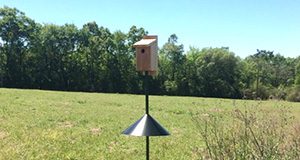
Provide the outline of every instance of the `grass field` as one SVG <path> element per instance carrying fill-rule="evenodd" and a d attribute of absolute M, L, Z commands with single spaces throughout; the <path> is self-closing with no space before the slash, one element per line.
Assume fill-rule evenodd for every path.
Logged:
<path fill-rule="evenodd" d="M 144 137 L 133 137 L 122 135 L 120 133 L 144 114 L 144 95 L 110 94 L 71 92 L 46 91 L 34 90 L 0 89 L 0 159 L 6 160 L 11 159 L 121 159 L 145 159 L 145 141 Z M 300 103 L 294 103 L 282 101 L 249 101 L 211 98 L 181 97 L 157 96 L 150 96 L 150 114 L 158 120 L 172 135 L 167 137 L 150 137 L 150 153 L 151 159 L 199 159 L 199 154 L 195 152 L 205 145 L 199 134 L 199 130 L 191 115 L 200 113 L 204 115 L 209 113 L 222 112 L 226 113 L 238 109 L 253 109 L 262 108 L 270 111 L 279 112 L 281 108 L 288 108 L 294 117 L 299 120 L 300 114 Z M 259 113 L 263 116 L 265 113 Z"/>

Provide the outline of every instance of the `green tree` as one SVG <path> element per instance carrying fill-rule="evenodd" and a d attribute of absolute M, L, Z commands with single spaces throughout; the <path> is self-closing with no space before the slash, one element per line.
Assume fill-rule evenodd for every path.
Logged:
<path fill-rule="evenodd" d="M 108 75 L 110 80 L 109 87 L 110 85 L 109 91 L 112 92 L 117 92 L 124 93 L 129 91 L 129 81 L 131 80 L 130 73 L 130 69 L 132 69 L 132 63 L 130 54 L 126 45 L 126 36 L 128 36 L 120 31 L 116 31 L 113 35 L 113 43 L 112 41 L 113 50 L 108 55 L 108 61 L 107 66 L 109 70 L 109 75 Z"/>
<path fill-rule="evenodd" d="M 244 60 L 248 63 L 248 70 L 251 70 L 250 75 L 248 75 L 248 77 L 252 77 L 250 82 L 248 81 L 250 84 L 253 92 L 254 98 L 264 98 L 262 99 L 268 98 L 267 89 L 267 88 L 271 87 L 271 78 L 273 70 L 271 63 L 274 56 L 273 51 L 259 50 L 257 50 L 257 53 L 248 57 Z"/>
<path fill-rule="evenodd" d="M 300 59 L 296 65 L 295 70 L 295 76 L 296 74 L 295 79 L 295 85 L 300 86 Z"/>
<path fill-rule="evenodd" d="M 181 44 L 177 44 L 178 37 L 174 34 L 173 33 L 169 38 L 167 43 L 165 43 L 160 51 L 160 65 L 161 69 L 160 70 L 161 74 L 160 78 L 163 79 L 164 83 L 165 89 L 169 94 L 173 94 L 177 95 L 181 94 L 184 95 L 189 93 L 188 88 L 185 69 L 186 57 L 183 53 L 184 52 L 183 45 Z"/>
<path fill-rule="evenodd" d="M 1 49 L 4 54 L 6 58 L 5 66 L 4 71 L 5 69 L 5 76 L 4 80 L 5 86 L 10 87 L 23 87 L 27 84 L 29 79 L 26 73 L 27 68 L 25 63 L 26 63 L 25 59 L 28 58 L 27 53 L 31 46 L 31 40 L 34 33 L 37 28 L 35 22 L 29 18 L 22 12 L 14 8 L 10 8 L 5 6 L 4 8 L 0 8 L 0 34 L 2 45 Z"/>
<path fill-rule="evenodd" d="M 236 98 L 240 98 L 239 82 L 240 76 L 240 70 L 239 65 L 240 61 L 239 58 L 235 57 L 234 53 L 230 52 L 228 48 L 205 48 L 198 52 L 199 56 L 193 55 L 196 59 L 195 63 L 196 69 L 196 74 L 197 80 L 194 80 L 189 83 L 191 86 L 197 88 L 197 91 L 193 91 L 201 96 L 212 97 L 219 97 Z"/>
<path fill-rule="evenodd" d="M 289 59 L 279 54 L 277 54 L 272 58 L 271 65 L 271 69 L 272 74 L 270 78 L 271 78 L 271 85 L 276 88 L 277 88 L 282 85 L 283 86 L 285 87 L 290 86 L 293 84 L 293 74 L 294 76 L 293 69 L 294 69 L 293 64 L 294 59 Z"/>
<path fill-rule="evenodd" d="M 199 84 L 201 84 L 200 79 L 197 74 L 197 65 L 196 67 L 197 60 L 200 56 L 201 54 L 201 50 L 197 48 L 193 47 L 190 47 L 189 51 L 187 51 L 186 56 L 187 57 L 186 64 L 186 69 L 188 82 L 189 94 L 195 96 L 199 96 L 204 94 L 202 93 L 201 92 L 201 86 L 203 86 Z"/>
<path fill-rule="evenodd" d="M 250 91 L 254 93 L 256 97 L 264 98 L 265 99 L 272 95 L 273 96 L 277 95 L 278 90 L 281 90 L 292 85 L 294 80 L 294 60 L 290 58 L 286 58 L 278 54 L 274 55 L 272 51 L 261 50 L 257 50 L 257 53 L 246 58 L 244 62 L 246 63 L 247 69 L 243 71 L 248 80 L 246 80 L 247 86 Z"/>
<path fill-rule="evenodd" d="M 0 87 L 3 87 L 3 83 L 5 74 L 5 69 L 6 63 L 5 65 L 6 61 L 6 57 L 3 50 L 2 43 L 1 44 L 2 40 L 0 38 Z"/>
<path fill-rule="evenodd" d="M 112 46 L 112 35 L 108 29 L 103 27 L 99 27 L 95 22 L 91 22 L 84 25 L 80 32 L 79 45 L 79 49 L 80 54 L 84 55 L 82 60 L 84 65 L 82 67 L 85 74 L 86 81 L 85 86 L 90 91 L 108 91 L 108 81 L 107 76 L 109 71 L 107 67 L 108 59 L 108 53 L 112 51 L 113 47 Z"/>
<path fill-rule="evenodd" d="M 76 47 L 77 36 L 78 32 L 76 26 L 67 24 L 63 26 L 59 26 L 50 24 L 46 24 L 41 28 L 40 37 L 39 39 L 41 42 L 39 49 L 36 50 L 40 52 L 36 55 L 37 61 L 37 81 L 41 88 L 50 89 L 58 89 L 63 90 L 70 89 L 70 74 L 72 74 L 72 69 L 69 65 L 71 58 L 70 58 L 75 51 Z"/>

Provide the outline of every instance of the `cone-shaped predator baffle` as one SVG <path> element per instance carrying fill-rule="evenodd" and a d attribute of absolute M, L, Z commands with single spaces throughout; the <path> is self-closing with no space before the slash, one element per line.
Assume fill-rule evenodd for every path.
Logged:
<path fill-rule="evenodd" d="M 161 126 L 155 119 L 148 114 L 145 114 L 144 116 L 137 121 L 124 131 L 121 133 L 123 134 L 135 136 L 165 136 L 169 135 L 168 131 Z"/>

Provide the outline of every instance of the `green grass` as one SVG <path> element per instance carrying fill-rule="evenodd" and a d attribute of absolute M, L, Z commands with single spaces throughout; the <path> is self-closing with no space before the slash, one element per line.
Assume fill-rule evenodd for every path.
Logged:
<path fill-rule="evenodd" d="M 0 159 L 106 159 L 145 159 L 145 137 L 133 137 L 123 135 L 120 133 L 144 114 L 144 96 L 140 95 L 67 92 L 9 89 L 0 89 Z M 204 115 L 207 113 L 222 112 L 226 113 L 238 108 L 242 110 L 246 108 L 251 109 L 263 108 L 275 112 L 280 112 L 280 108 L 289 108 L 294 116 L 299 120 L 300 114 L 300 103 L 294 103 L 282 101 L 249 101 L 211 98 L 181 97 L 157 96 L 150 96 L 150 114 L 158 120 L 171 134 L 171 136 L 165 137 L 150 137 L 150 155 L 151 159 L 198 159 L 199 155 L 196 151 L 204 145 L 196 125 L 192 118 L 191 114 L 200 113 Z"/>

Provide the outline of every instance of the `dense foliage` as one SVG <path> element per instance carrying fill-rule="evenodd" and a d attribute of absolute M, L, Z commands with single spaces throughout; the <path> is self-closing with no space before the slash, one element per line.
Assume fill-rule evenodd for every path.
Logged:
<path fill-rule="evenodd" d="M 130 93 L 142 93 L 142 75 L 135 71 L 135 53 L 131 45 L 148 33 L 145 29 L 132 26 L 127 34 L 120 31 L 110 32 L 107 28 L 99 26 L 94 22 L 90 22 L 79 28 L 71 24 L 61 26 L 50 24 L 40 24 L 29 18 L 22 12 L 14 8 L 5 7 L 0 9 L 0 87 L 49 89 L 58 90 L 84 91 Z M 160 70 L 158 76 L 151 80 L 152 87 L 150 91 L 153 94 L 180 95 L 214 97 L 237 98 L 245 98 L 250 99 L 259 98 L 264 99 L 271 98 L 286 99 L 290 91 L 295 95 L 299 95 L 300 75 L 300 58 L 286 58 L 278 54 L 274 54 L 273 51 L 259 50 L 254 54 L 244 59 L 238 57 L 226 47 L 218 48 L 190 48 L 185 54 L 183 45 L 177 42 L 178 38 L 174 33 L 159 51 L 159 66 Z"/>

